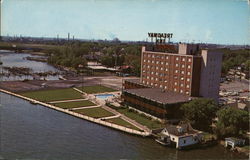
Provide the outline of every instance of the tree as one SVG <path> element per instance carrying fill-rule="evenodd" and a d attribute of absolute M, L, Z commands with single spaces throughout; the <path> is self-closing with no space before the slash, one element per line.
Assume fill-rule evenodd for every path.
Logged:
<path fill-rule="evenodd" d="M 245 131 L 247 131 L 249 128 L 249 115 L 247 111 L 241 110 L 235 108 L 229 107 L 228 107 L 218 111 L 217 114 L 218 120 L 216 124 L 216 132 L 219 137 L 231 136 L 235 136 L 239 135 Z"/>
<path fill-rule="evenodd" d="M 250 71 L 250 60 L 248 59 L 245 63 L 245 69 L 246 71 Z"/>
<path fill-rule="evenodd" d="M 209 126 L 211 126 L 213 119 L 216 115 L 216 110 L 217 112 L 218 108 L 216 104 L 212 99 L 199 98 L 191 101 L 182 105 L 181 108 L 181 112 L 182 110 L 185 119 L 190 122 L 190 123 L 194 128 L 202 130 L 208 131 L 212 128 Z"/>

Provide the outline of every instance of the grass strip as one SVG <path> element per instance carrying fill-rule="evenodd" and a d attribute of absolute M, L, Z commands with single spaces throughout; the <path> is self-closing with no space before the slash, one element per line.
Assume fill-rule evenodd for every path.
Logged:
<path fill-rule="evenodd" d="M 84 109 L 74 110 L 74 112 L 82 114 L 88 116 L 95 118 L 101 118 L 105 117 L 114 116 L 114 114 L 110 112 L 109 112 L 106 110 L 100 107 L 97 107 L 93 108 L 88 108 Z"/>
<path fill-rule="evenodd" d="M 78 87 L 78 89 L 82 91 L 83 89 L 83 92 L 90 94 L 98 93 L 111 92 L 118 91 L 111 88 L 106 87 L 101 85 L 93 85 L 95 86 L 90 86 Z"/>
<path fill-rule="evenodd" d="M 86 100 L 81 101 L 69 102 L 57 103 L 53 104 L 59 107 L 64 109 L 68 109 L 82 107 L 91 106 L 95 106 L 95 104 L 90 101 Z"/>
<path fill-rule="evenodd" d="M 82 94 L 78 92 L 71 88 L 66 88 L 68 89 L 63 89 L 47 90 L 35 91 L 19 93 L 22 95 L 26 97 L 28 97 L 37 100 L 45 102 L 55 101 L 64 100 L 78 99 L 83 98 Z"/>
<path fill-rule="evenodd" d="M 140 131 L 140 129 L 126 121 L 120 118 L 112 118 L 114 119 L 109 119 L 105 121 L 116 124 L 122 126 L 136 130 Z"/>

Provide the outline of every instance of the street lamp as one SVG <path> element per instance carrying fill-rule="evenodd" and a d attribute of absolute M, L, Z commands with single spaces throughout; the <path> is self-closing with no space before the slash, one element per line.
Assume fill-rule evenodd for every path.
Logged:
<path fill-rule="evenodd" d="M 83 92 L 83 70 L 84 66 L 81 64 L 79 64 L 78 67 L 81 71 L 80 73 L 82 76 L 82 94 Z M 81 72 L 82 72 L 82 73 L 81 74 Z"/>

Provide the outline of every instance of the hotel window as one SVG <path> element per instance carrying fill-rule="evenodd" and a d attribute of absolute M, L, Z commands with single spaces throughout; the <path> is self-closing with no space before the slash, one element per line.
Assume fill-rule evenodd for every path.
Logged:
<path fill-rule="evenodd" d="M 192 73 L 188 72 L 186 73 L 189 75 Z"/>
<path fill-rule="evenodd" d="M 175 73 L 178 73 L 178 70 L 175 70 Z"/>
<path fill-rule="evenodd" d="M 169 59 L 168 55 L 167 57 L 166 55 L 166 59 Z"/>
<path fill-rule="evenodd" d="M 144 73 L 147 71 L 143 70 L 143 74 Z"/>
<path fill-rule="evenodd" d="M 181 77 L 181 80 L 184 80 L 184 77 Z"/>
<path fill-rule="evenodd" d="M 145 83 L 144 79 L 142 82 Z"/>
<path fill-rule="evenodd" d="M 161 59 L 164 59 L 164 56 L 161 56 Z"/>
<path fill-rule="evenodd" d="M 166 62 L 166 65 L 168 65 L 168 62 Z"/>
<path fill-rule="evenodd" d="M 176 67 L 180 66 L 178 65 L 180 64 L 176 64 Z"/>
<path fill-rule="evenodd" d="M 148 53 L 148 57 L 151 57 L 150 53 L 149 55 Z"/>
<path fill-rule="evenodd" d="M 180 90 L 180 93 L 183 93 L 183 90 Z"/>
<path fill-rule="evenodd" d="M 151 83 L 151 87 L 153 84 L 154 83 Z"/>
<path fill-rule="evenodd" d="M 186 65 L 182 64 L 182 68 L 186 67 L 184 66 Z"/>
<path fill-rule="evenodd" d="M 148 68 L 150 68 L 149 64 L 147 67 Z"/>
<path fill-rule="evenodd" d="M 162 70 L 163 70 L 162 66 L 161 69 Z"/>
<path fill-rule="evenodd" d="M 147 82 L 147 85 L 149 85 L 149 82 Z"/>
<path fill-rule="evenodd" d="M 154 63 L 154 60 L 152 60 L 152 63 Z"/>
<path fill-rule="evenodd" d="M 182 58 L 182 61 L 185 61 L 185 58 Z"/>
<path fill-rule="evenodd" d="M 163 65 L 164 63 L 162 60 L 161 64 Z"/>
<path fill-rule="evenodd" d="M 188 90 L 186 93 L 187 94 L 189 94 Z"/>
<path fill-rule="evenodd" d="M 154 74 L 154 72 L 151 72 L 151 74 Z"/>
<path fill-rule="evenodd" d="M 160 69 L 158 68 L 160 67 L 156 67 L 156 70 Z"/>
<path fill-rule="evenodd" d="M 176 82 L 173 84 L 177 85 L 177 82 Z"/>
<path fill-rule="evenodd" d="M 175 87 L 174 89 L 175 93 L 177 90 Z"/>
<path fill-rule="evenodd" d="M 158 78 L 155 78 L 156 81 L 158 81 Z"/>
<path fill-rule="evenodd" d="M 191 86 L 188 85 L 185 87 L 189 88 Z"/>
<path fill-rule="evenodd" d="M 147 79 L 149 79 L 149 76 L 147 76 Z"/>
<path fill-rule="evenodd" d="M 148 60 L 148 64 L 149 63 L 152 61 Z"/>
<path fill-rule="evenodd" d="M 167 80 L 166 80 L 163 82 L 167 83 Z"/>
<path fill-rule="evenodd" d="M 152 59 L 153 58 L 156 56 L 152 55 Z"/>
<path fill-rule="evenodd" d="M 168 71 L 167 67 L 165 70 Z"/>
<path fill-rule="evenodd" d="M 187 78 L 188 83 L 190 80 L 190 78 Z"/>
<path fill-rule="evenodd" d="M 176 57 L 176 60 L 179 60 L 179 57 Z"/>
<path fill-rule="evenodd" d="M 181 83 L 181 85 L 179 86 L 183 87 L 185 85 Z"/>
<path fill-rule="evenodd" d="M 164 86 L 160 85 L 160 89 L 161 88 Z"/>
<path fill-rule="evenodd" d="M 191 62 L 191 58 L 190 59 L 189 57 L 188 62 Z"/>
<path fill-rule="evenodd" d="M 158 85 L 156 82 L 155 84 L 156 88 Z"/>
<path fill-rule="evenodd" d="M 144 61 L 145 62 L 146 62 L 145 58 Z"/>
<path fill-rule="evenodd" d="M 156 64 L 159 64 L 159 61 L 156 61 Z"/>
<path fill-rule="evenodd" d="M 163 88 L 167 89 L 167 86 L 166 86 Z"/>
<path fill-rule="evenodd" d="M 151 77 L 151 80 L 154 80 L 154 77 Z"/>
<path fill-rule="evenodd" d="M 156 75 L 158 75 L 158 72 L 156 72 Z"/>
<path fill-rule="evenodd" d="M 188 65 L 188 69 L 192 68 L 190 67 L 192 66 Z"/>
<path fill-rule="evenodd" d="M 184 74 L 186 72 L 182 71 L 181 70 L 181 74 Z"/>

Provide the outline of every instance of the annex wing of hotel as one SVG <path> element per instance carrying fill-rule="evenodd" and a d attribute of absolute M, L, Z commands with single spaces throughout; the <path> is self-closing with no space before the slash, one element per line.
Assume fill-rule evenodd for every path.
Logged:
<path fill-rule="evenodd" d="M 185 44 L 179 43 L 178 45 L 170 44 L 157 44 L 153 45 L 143 46 L 141 53 L 141 74 L 140 79 L 125 80 L 123 83 L 122 99 L 124 104 L 159 118 L 175 118 L 179 116 L 178 109 L 180 105 L 197 97 L 211 98 L 218 102 L 219 94 L 219 87 L 221 71 L 222 54 L 214 49 L 208 49 L 198 44 Z"/>

